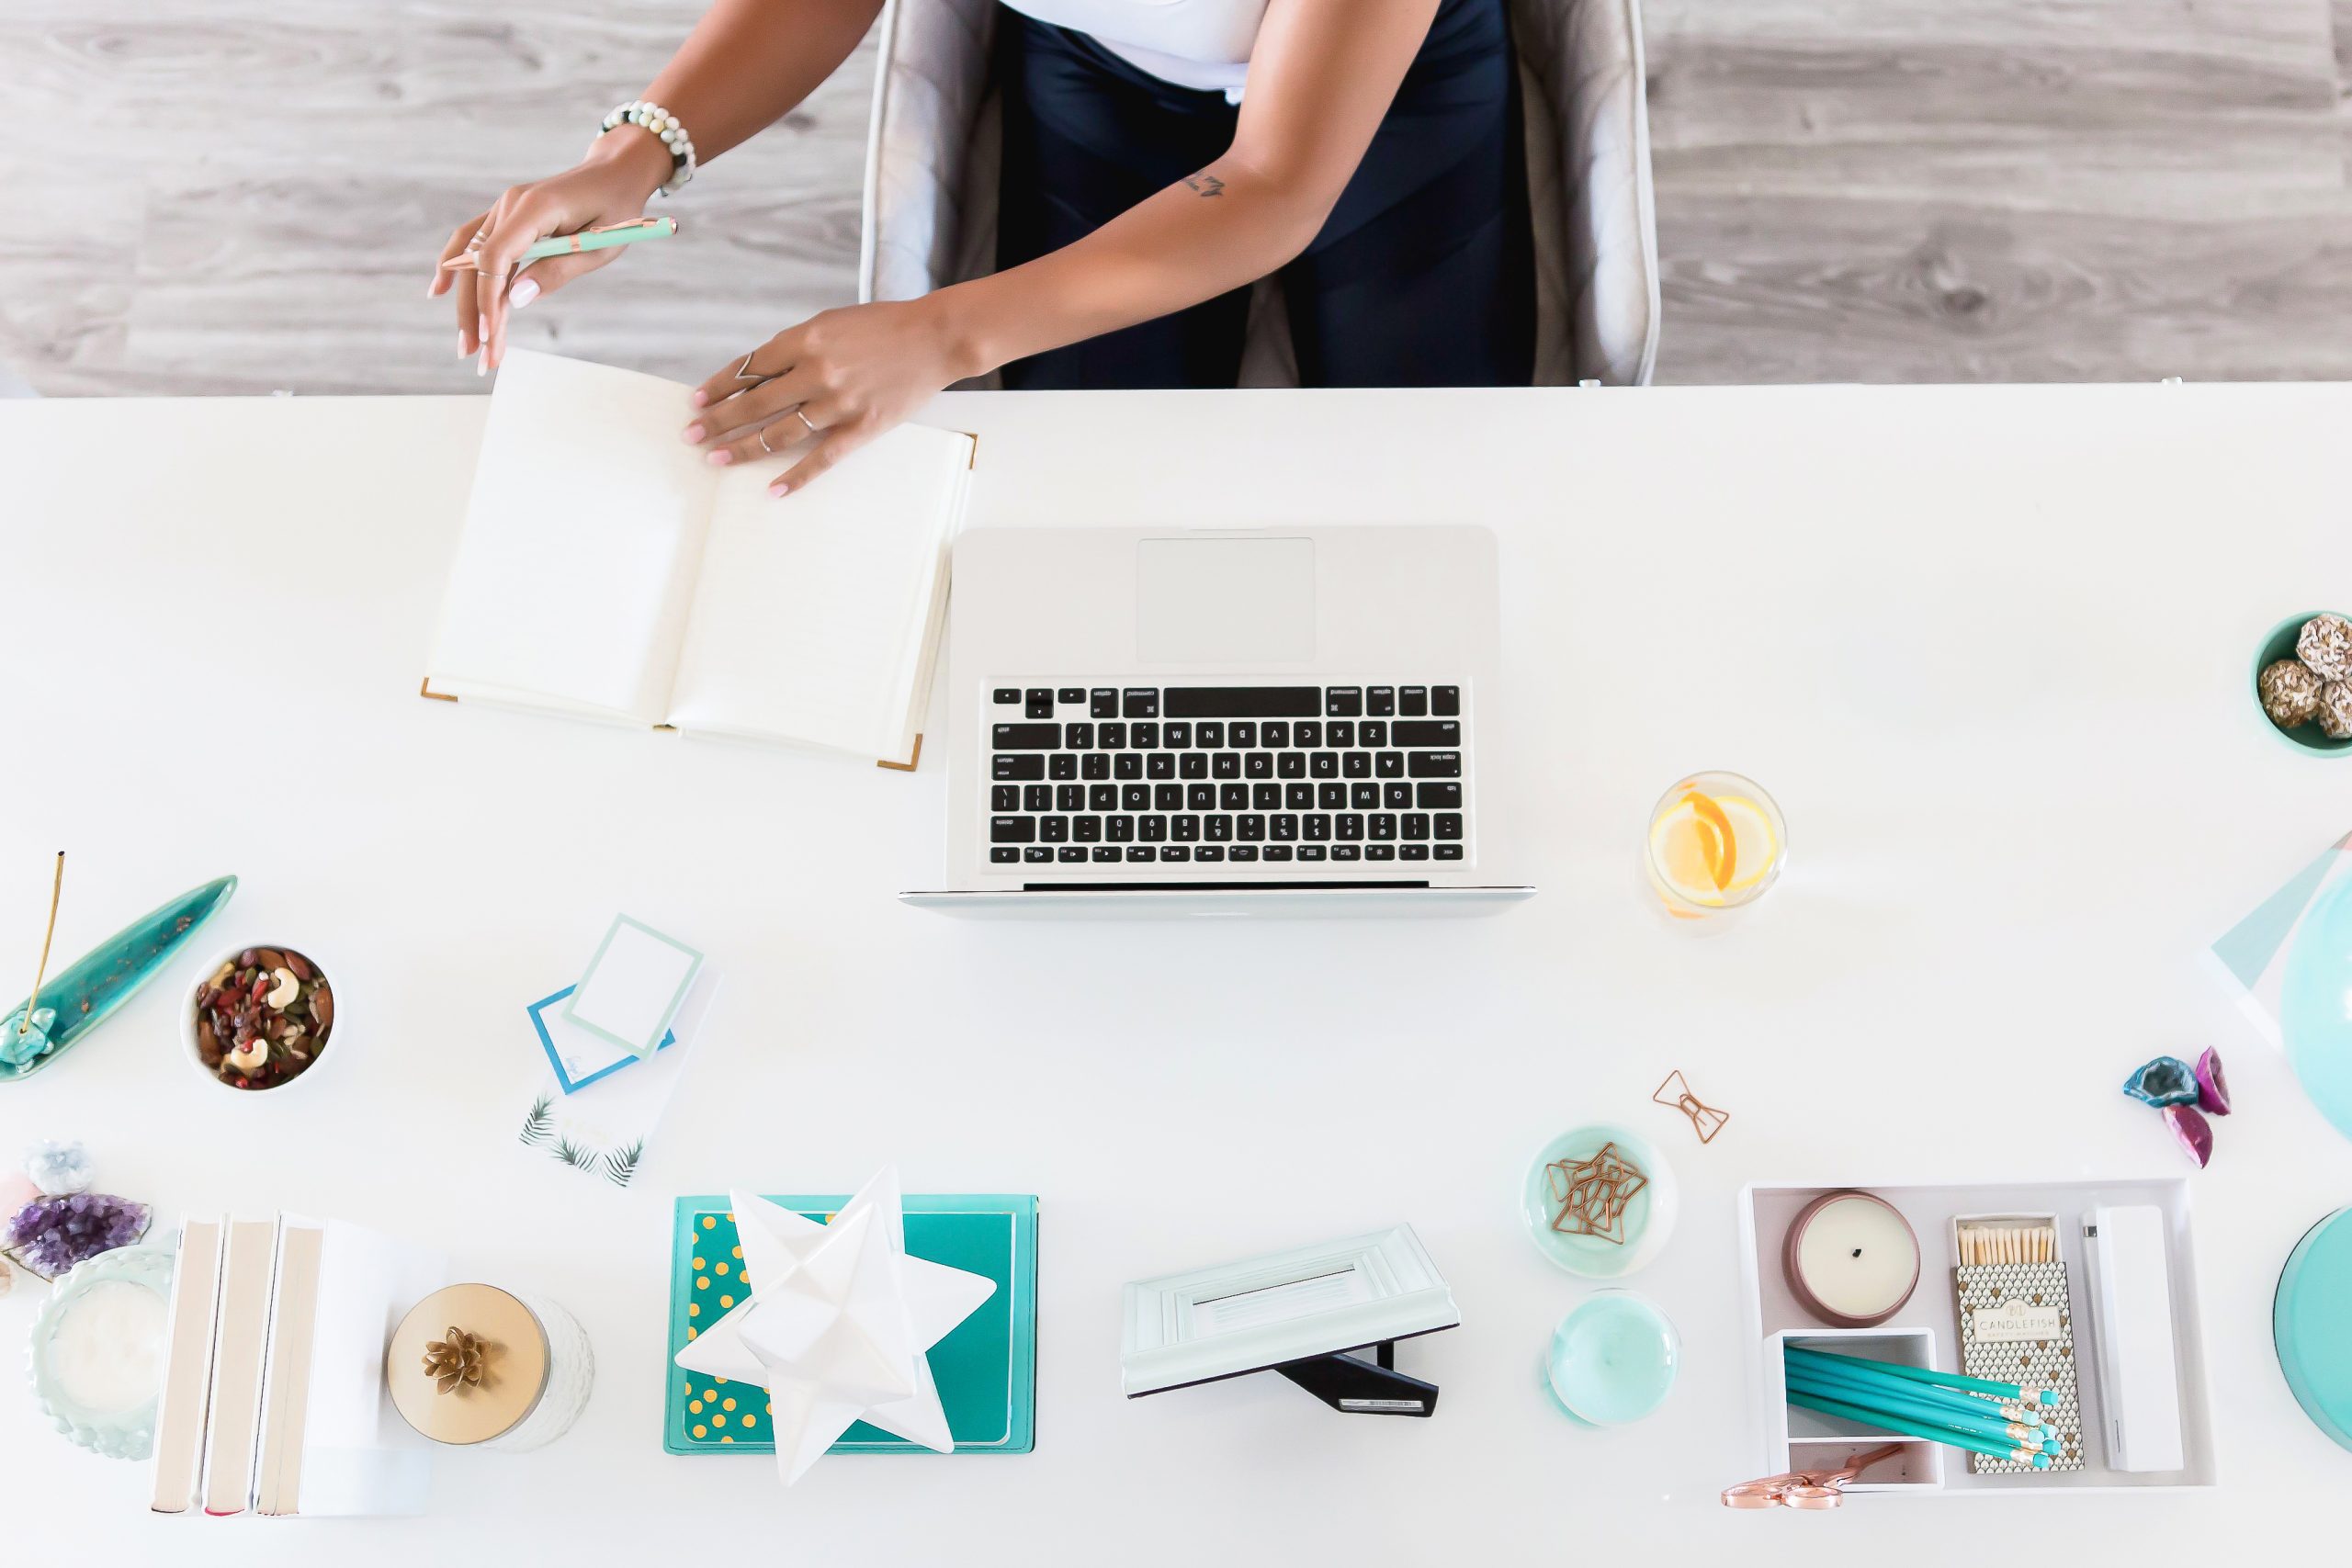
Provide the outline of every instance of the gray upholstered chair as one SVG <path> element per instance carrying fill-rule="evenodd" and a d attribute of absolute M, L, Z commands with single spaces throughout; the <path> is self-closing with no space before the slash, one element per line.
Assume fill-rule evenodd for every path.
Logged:
<path fill-rule="evenodd" d="M 1659 322 L 1657 245 L 1639 0 L 1510 0 L 1524 88 L 1539 280 L 1539 383 L 1646 384 L 1653 374 Z M 863 299 L 906 299 L 992 268 L 1000 132 L 990 64 L 998 0 L 890 0 L 882 19 L 865 188 L 859 289 Z M 1250 385 L 1295 384 L 1279 294 L 1261 283 L 1253 305 L 1251 337 L 1242 378 Z"/>

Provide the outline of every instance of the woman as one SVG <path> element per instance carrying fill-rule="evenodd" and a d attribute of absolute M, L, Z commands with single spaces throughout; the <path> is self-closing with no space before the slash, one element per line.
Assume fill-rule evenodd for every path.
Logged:
<path fill-rule="evenodd" d="M 820 311 L 720 368 L 695 390 L 684 436 L 723 465 L 783 449 L 772 424 L 814 444 L 769 486 L 776 496 L 798 488 L 952 382 L 999 368 L 1015 389 L 1232 386 L 1240 362 L 1250 284 L 1278 272 L 1306 385 L 1526 384 L 1534 349 L 1532 267 L 1516 77 L 1503 0 L 1005 0 L 999 73 L 1006 107 L 997 273 L 909 300 Z M 623 254 L 619 248 L 548 258 L 513 274 L 521 252 L 538 237 L 639 217 L 652 196 L 790 111 L 855 48 L 881 0 L 718 0 L 638 105 L 617 109 L 578 167 L 515 188 L 452 232 L 443 260 L 471 254 L 475 265 L 437 271 L 431 293 L 455 293 L 461 353 L 493 369 L 503 353 L 509 314 Z"/>

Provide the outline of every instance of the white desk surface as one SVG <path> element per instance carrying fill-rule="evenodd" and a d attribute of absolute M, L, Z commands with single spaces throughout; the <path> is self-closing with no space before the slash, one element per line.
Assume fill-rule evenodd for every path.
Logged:
<path fill-rule="evenodd" d="M 464 1274 L 552 1294 L 590 1330 L 600 1379 L 580 1427 L 539 1453 L 444 1455 L 429 1518 L 348 1525 L 152 1517 L 143 1467 L 94 1460 L 41 1431 L 21 1385 L 0 1399 L 8 1540 L 30 1560 L 232 1562 L 650 1562 L 745 1551 L 786 1562 L 1734 1561 L 1874 1563 L 2016 1553 L 2067 1563 L 2134 1541 L 2183 1562 L 2335 1525 L 2352 1463 L 2297 1412 L 2268 1345 L 2274 1277 L 2298 1235 L 2352 1194 L 2352 1151 L 2299 1096 L 2281 1060 L 2230 1035 L 2192 954 L 2352 822 L 2352 762 L 2306 760 L 2267 733 L 2244 694 L 2255 640 L 2284 615 L 2352 600 L 2344 475 L 2352 386 L 953 396 L 933 415 L 980 432 L 978 524 L 1487 521 L 1504 538 L 1504 699 L 1534 901 L 1487 921 L 1067 925 L 953 920 L 893 900 L 938 868 L 944 759 L 920 773 L 420 702 L 414 690 L 474 454 L 482 404 L 470 399 L 0 404 L 0 705 L 19 739 L 0 783 L 0 946 L 13 1001 L 38 941 L 50 851 L 70 848 L 60 962 L 171 893 L 228 871 L 243 886 L 200 946 L 272 932 L 347 976 L 343 1069 L 314 1096 L 230 1102 L 179 1055 L 176 969 L 58 1068 L 0 1095 L 0 1149 L 78 1134 L 111 1188 L 180 1213 L 295 1208 L 442 1239 Z M 1741 1182 L 2160 1174 L 2183 1168 L 2163 1124 L 2116 1089 L 2142 1059 L 2226 1038 L 2239 1104 L 2195 1193 L 2222 1486 L 2176 1496 L 1858 1501 L 1831 1519 L 1731 1515 L 1714 1493 L 1758 1472 L 1733 1242 Z M 707 1190 L 842 1190 L 895 1159 L 910 1191 L 1033 1190 L 1043 1199 L 1037 1451 L 1025 1458 L 829 1460 L 787 1495 L 762 1460 L 673 1460 L 659 1448 L 670 1197 Z M 1116 1375 L 1123 1281 L 1409 1220 L 1458 1293 L 1465 1326 L 1403 1347 L 1399 1364 L 1443 1387 L 1433 1421 L 1342 1417 L 1272 1376 L 1125 1402 Z M 635 1191 L 601 1189 L 513 1152 L 526 1003 L 571 978 L 616 908 L 703 944 L 729 974 L 721 1006 Z M 1661 1414 L 1611 1436 L 1570 1427 L 1538 1386 L 1549 1329 L 1586 1292 L 1535 1254 L 1512 1209 L 1524 1161 L 1555 1131 L 1596 1115 L 1629 1120 L 1670 1150 L 1686 1201 L 1673 1244 L 1634 1283 L 1679 1324 L 1687 1366 Z M 1712 764 L 1750 772 L 1785 806 L 1794 849 L 1789 877 L 1739 928 L 1698 941 L 1645 908 L 1634 881 L 1645 810 L 1680 772 Z M 1645 1097 L 1672 1067 L 1736 1119 L 1712 1147 Z M 39 1287 L 19 1283 L 0 1326 L 21 1335 Z"/>

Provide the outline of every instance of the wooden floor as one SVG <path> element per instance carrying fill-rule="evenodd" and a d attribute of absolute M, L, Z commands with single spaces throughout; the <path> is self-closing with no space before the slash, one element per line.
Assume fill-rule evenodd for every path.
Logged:
<path fill-rule="evenodd" d="M 2352 0 L 1647 0 L 1652 115 L 1666 306 L 1660 381 L 2352 378 Z M 699 7 L 691 0 L 509 0 L 491 11 L 457 0 L 9 0 L 0 10 L 0 64 L 17 131 L 0 140 L 0 182 L 17 216 L 0 227 L 0 363 L 47 394 L 463 390 L 480 384 L 457 359 L 452 311 L 423 292 L 442 237 L 505 185 L 569 164 L 605 107 L 639 91 Z M 870 54 L 769 135 L 716 165 L 676 208 L 689 231 L 527 313 L 517 339 L 692 378 L 814 309 L 851 298 Z"/>

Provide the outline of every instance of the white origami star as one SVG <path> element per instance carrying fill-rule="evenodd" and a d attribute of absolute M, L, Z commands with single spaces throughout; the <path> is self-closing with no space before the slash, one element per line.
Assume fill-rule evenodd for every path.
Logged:
<path fill-rule="evenodd" d="M 679 1367 L 723 1379 L 762 1384 L 768 1390 L 779 1472 L 787 1485 L 794 1482 L 852 1425 L 860 1419 L 936 1451 L 951 1452 L 954 1445 L 925 1353 L 994 1293 L 993 1280 L 906 1255 L 898 1173 L 886 1168 L 823 1225 L 749 1192 L 729 1193 L 751 1293 L 676 1354 Z"/>

